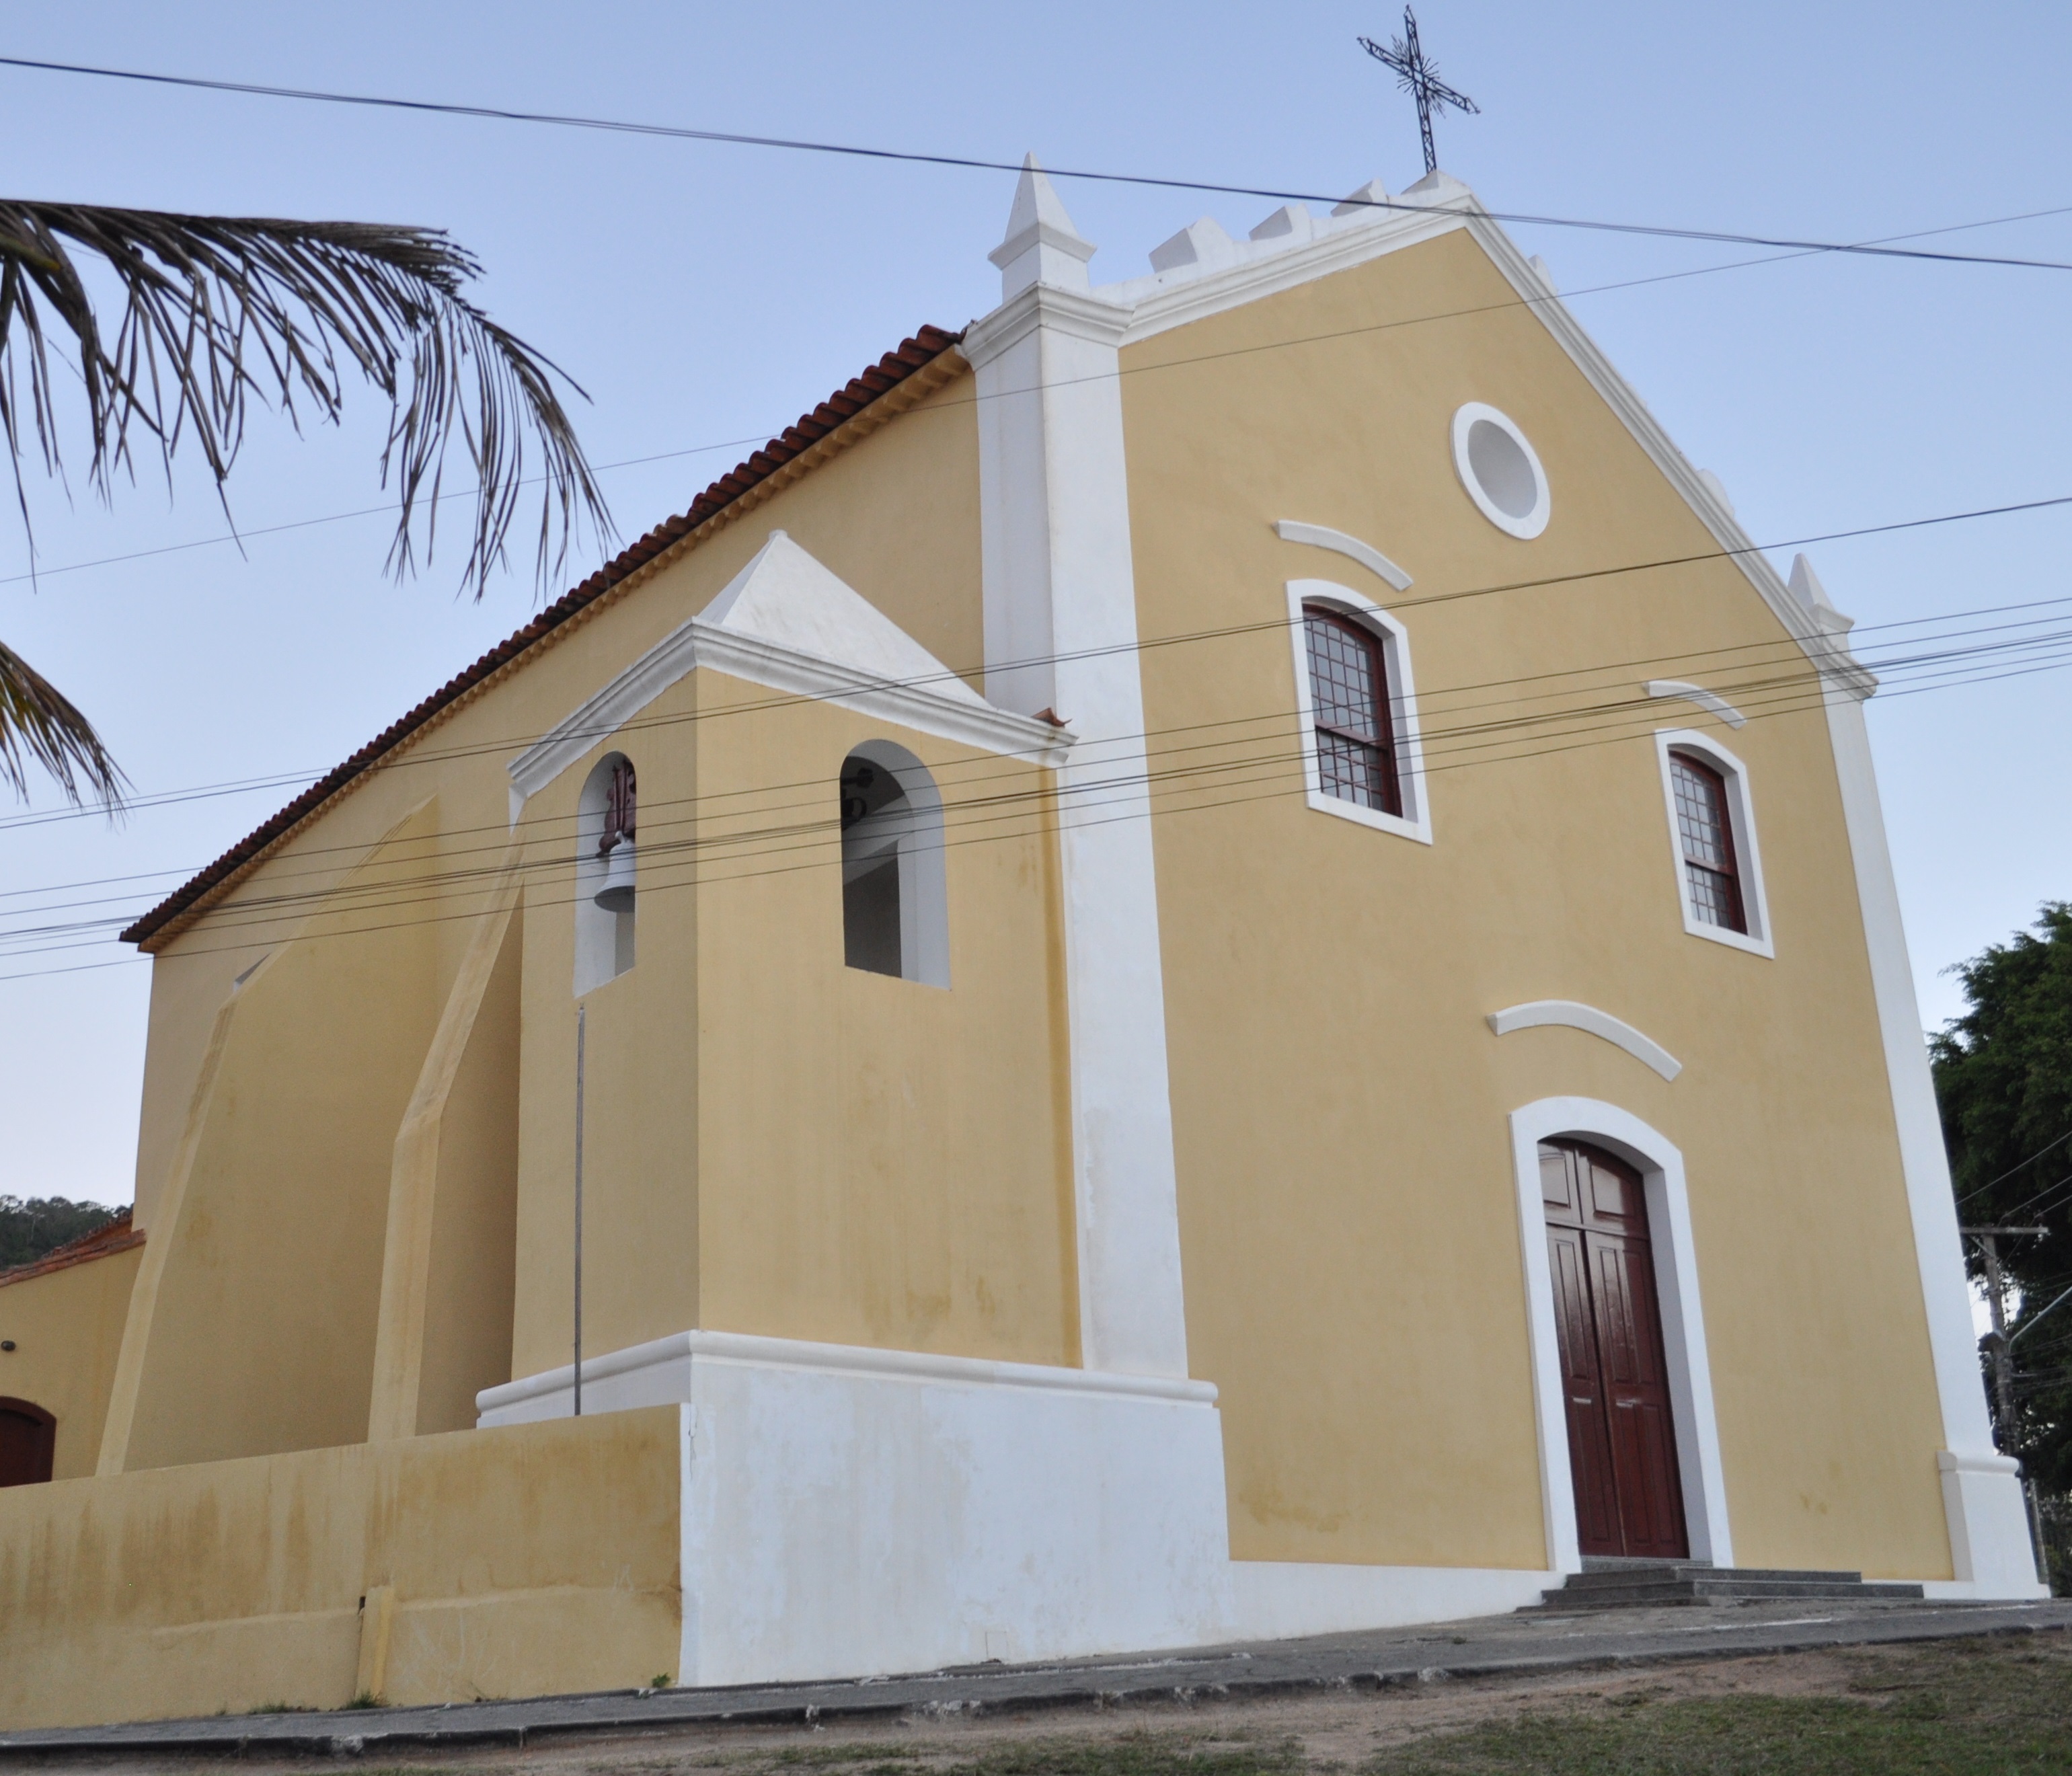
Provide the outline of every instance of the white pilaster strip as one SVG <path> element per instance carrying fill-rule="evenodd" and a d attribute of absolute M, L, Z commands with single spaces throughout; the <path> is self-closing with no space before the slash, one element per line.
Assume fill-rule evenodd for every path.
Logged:
<path fill-rule="evenodd" d="M 1079 736 L 1059 780 L 1083 1360 L 1090 1370 L 1184 1376 L 1187 1363 L 1156 882 L 1119 376 L 1126 310 L 1052 283 L 1030 282 L 968 331 L 962 347 L 976 376 L 980 421 L 987 699 L 998 707 L 1030 714 L 1048 708 Z"/>
<path fill-rule="evenodd" d="M 1955 1207 L 1861 701 L 1832 675 L 1827 680 L 1827 715 L 1856 876 L 1912 1223 L 1946 1449 L 1937 1454 L 1956 1583 L 1937 1588 L 1946 1594 L 2002 1597 L 2047 1595 L 2036 1577 L 2025 1510 L 2015 1466 L 1995 1451 L 1979 1365 Z"/>

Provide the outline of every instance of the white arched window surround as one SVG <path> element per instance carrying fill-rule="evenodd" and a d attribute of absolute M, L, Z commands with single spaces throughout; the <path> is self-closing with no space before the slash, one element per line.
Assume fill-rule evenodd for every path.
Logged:
<path fill-rule="evenodd" d="M 1527 1104 L 1510 1116 L 1527 1310 L 1529 1341 L 1549 1566 L 1557 1572 L 1581 1570 L 1567 1424 L 1566 1396 L 1559 1351 L 1539 1161 L 1540 1143 L 1564 1137 L 1601 1147 L 1636 1168 L 1643 1178 L 1691 1558 L 1730 1567 L 1733 1556 L 1683 1157 L 1676 1146 L 1642 1120 L 1615 1105 L 1587 1098 L 1553 1097 Z"/>
<path fill-rule="evenodd" d="M 614 767 L 631 762 L 624 753 L 614 750 L 600 758 L 588 774 L 578 796 L 576 829 L 574 993 L 579 997 L 630 970 L 635 964 L 636 911 L 633 906 L 615 912 L 598 905 L 594 896 L 605 880 L 607 865 L 599 854 Z"/>
<path fill-rule="evenodd" d="M 1403 624 L 1379 606 L 1344 586 L 1320 579 L 1299 579 L 1286 582 L 1301 754 L 1308 805 L 1318 811 L 1429 845 L 1433 842 L 1408 634 Z M 1328 794 L 1322 789 L 1314 739 L 1314 712 L 1304 610 L 1306 606 L 1321 606 L 1359 623 L 1374 635 L 1382 648 L 1387 668 L 1403 816 L 1394 816 Z"/>
<path fill-rule="evenodd" d="M 900 785 L 901 796 L 857 822 L 842 832 L 842 876 L 845 886 L 853 877 L 881 865 L 888 853 L 897 853 L 899 901 L 900 978 L 945 989 L 951 986 L 943 807 L 933 775 L 913 753 L 890 741 L 874 738 L 851 748 L 844 760 L 844 775 L 853 761 L 865 761 L 890 775 Z"/>
<path fill-rule="evenodd" d="M 1655 738 L 1675 886 L 1685 930 L 1692 935 L 1767 958 L 1774 953 L 1747 768 L 1739 758 L 1715 739 L 1696 730 L 1657 730 Z M 1697 917 L 1694 909 L 1679 833 L 1670 759 L 1672 752 L 1686 752 L 1712 767 L 1724 781 L 1747 932 L 1737 932 Z"/>

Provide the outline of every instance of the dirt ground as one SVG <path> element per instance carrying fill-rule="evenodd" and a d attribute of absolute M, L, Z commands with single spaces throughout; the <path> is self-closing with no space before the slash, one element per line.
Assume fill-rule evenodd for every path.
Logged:
<path fill-rule="evenodd" d="M 2022 1729 L 2043 1730 L 2044 1767 L 2072 1770 L 2072 1634 L 1996 1640 L 1936 1642 L 1483 1680 L 1445 1681 L 1384 1691 L 1334 1690 L 1256 1700 L 980 1713 L 804 1727 L 707 1727 L 593 1738 L 548 1737 L 534 1746 L 420 1752 L 370 1758 L 357 1767 L 370 1776 L 461 1776 L 475 1770 L 525 1776 L 668 1776 L 708 1771 L 732 1775 L 927 1776 L 957 1770 L 970 1776 L 1161 1776 L 1191 1770 L 1214 1776 L 1300 1776 L 1304 1771 L 1382 1770 L 1507 1738 L 1510 1730 L 1549 1729 L 1603 1737 L 1642 1719 L 1759 1717 L 1781 1728 L 1800 1710 L 1881 1713 L 1897 1707 L 1943 1714 L 1942 1697 L 2003 1694 L 2063 1698 L 2064 1764 L 2056 1762 L 2057 1708 L 2025 1708 Z M 65 1769 L 136 1776 L 229 1767 L 220 1758 L 66 1759 Z M 1798 1759 L 1734 1734 L 1737 1753 L 1704 1763 L 1707 1769 L 1797 1768 Z M 315 1760 L 236 1759 L 240 1772 L 308 1772 Z M 1567 1768 L 1566 1758 L 1515 1762 L 1507 1755 L 1490 1768 Z"/>

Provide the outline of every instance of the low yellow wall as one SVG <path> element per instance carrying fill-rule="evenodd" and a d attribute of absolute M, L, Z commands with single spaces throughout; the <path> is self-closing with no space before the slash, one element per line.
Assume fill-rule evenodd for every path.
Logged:
<path fill-rule="evenodd" d="M 368 1685 L 391 1703 L 413 1704 L 627 1687 L 674 1674 L 680 1643 L 679 1409 L 668 1407 L 502 1429 L 262 1457 L 0 1490 L 0 1725 L 18 1727 L 248 1712 L 269 1704 L 335 1708 Z M 362 1598 L 393 1588 L 383 1671 L 373 1672 L 373 1634 L 363 1646 Z"/>
<path fill-rule="evenodd" d="M 56 1420 L 53 1474 L 59 1480 L 92 1474 L 95 1469 L 128 1306 L 143 1248 L 131 1248 L 0 1285 L 0 1338 L 14 1343 L 14 1350 L 0 1353 L 0 1395 L 28 1400 L 51 1413 Z"/>

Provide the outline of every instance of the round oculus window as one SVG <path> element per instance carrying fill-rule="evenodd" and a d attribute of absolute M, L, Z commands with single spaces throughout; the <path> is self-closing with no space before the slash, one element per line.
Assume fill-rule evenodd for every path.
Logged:
<path fill-rule="evenodd" d="M 1517 426 L 1500 411 L 1483 403 L 1468 403 L 1454 415 L 1452 429 L 1453 454 L 1462 485 L 1484 516 L 1509 535 L 1527 541 L 1538 536 L 1544 529 L 1551 511 L 1547 479 L 1536 452 Z"/>

